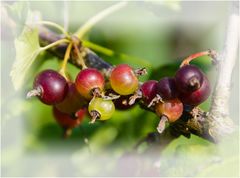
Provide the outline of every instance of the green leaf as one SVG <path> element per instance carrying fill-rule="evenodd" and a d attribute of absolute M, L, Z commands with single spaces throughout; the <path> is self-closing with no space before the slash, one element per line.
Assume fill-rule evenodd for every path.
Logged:
<path fill-rule="evenodd" d="M 15 90 L 19 90 L 27 79 L 29 79 L 26 77 L 30 76 L 30 69 L 32 69 L 33 64 L 38 55 L 43 51 L 58 44 L 62 42 L 61 40 L 44 47 L 40 47 L 39 40 L 39 36 L 38 32 L 37 21 L 41 21 L 41 15 L 39 12 L 35 11 L 30 11 L 30 9 L 27 13 L 28 15 L 24 24 L 24 27 L 22 32 L 21 33 L 15 40 L 16 58 L 13 64 L 10 74 Z M 53 24 L 55 23 L 51 23 L 51 25 Z"/>
<path fill-rule="evenodd" d="M 16 54 L 16 58 L 13 65 L 12 69 L 10 73 L 15 90 L 19 90 L 23 84 L 25 80 L 29 70 L 34 61 L 38 55 L 42 50 L 39 44 L 38 32 L 38 28 L 30 28 L 29 26 L 25 26 L 22 33 L 21 34 L 15 41 Z"/>
<path fill-rule="evenodd" d="M 13 84 L 14 88 L 18 91 L 26 80 L 27 75 L 31 75 L 29 73 L 29 69 L 30 69 L 34 61 L 39 54 L 43 50 L 40 46 L 39 42 L 38 31 L 37 27 L 33 25 L 37 21 L 41 19 L 41 14 L 36 11 L 30 11 L 29 8 L 29 3 L 17 2 L 12 5 L 8 7 L 10 16 L 17 22 L 17 27 L 21 32 L 14 42 L 15 44 L 16 54 L 16 58 L 13 64 L 10 74 Z"/>

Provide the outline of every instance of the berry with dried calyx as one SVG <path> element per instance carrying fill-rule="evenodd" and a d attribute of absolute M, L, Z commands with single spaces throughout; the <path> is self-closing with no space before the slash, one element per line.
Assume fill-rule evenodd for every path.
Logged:
<path fill-rule="evenodd" d="M 183 110 L 183 103 L 178 99 L 172 99 L 170 100 L 165 100 L 164 103 L 160 102 L 161 103 L 156 104 L 155 110 L 157 115 L 160 117 L 164 115 L 167 117 L 169 122 L 174 122 L 181 117 Z"/>
<path fill-rule="evenodd" d="M 176 73 L 175 77 L 176 85 L 179 91 L 183 93 L 186 93 L 195 91 L 201 87 L 203 81 L 204 75 L 202 71 L 197 67 L 193 65 L 186 65 L 182 67 L 176 72 Z"/>
<path fill-rule="evenodd" d="M 53 105 L 59 103 L 63 101 L 67 93 L 68 89 L 68 87 L 66 79 L 57 72 L 53 70 L 44 70 L 36 76 L 34 83 L 34 89 L 28 92 L 27 94 L 27 98 L 29 98 L 33 96 L 38 96 L 39 99 L 44 103 L 48 105 Z"/>
<path fill-rule="evenodd" d="M 96 94 L 100 95 L 104 88 L 104 83 L 105 83 L 103 75 L 97 70 L 93 68 L 88 68 L 79 72 L 79 73 L 76 78 L 75 83 L 77 91 L 84 97 L 89 100 Z"/>
<path fill-rule="evenodd" d="M 178 99 L 170 99 L 172 100 L 167 100 L 163 102 L 165 103 L 159 102 L 161 103 L 156 104 L 155 110 L 157 115 L 160 117 L 160 121 L 158 126 L 157 129 L 159 133 L 161 133 L 163 132 L 165 128 L 165 124 L 168 122 L 170 123 L 174 122 L 180 118 L 183 112 L 183 103 Z"/>
<path fill-rule="evenodd" d="M 196 106 L 202 103 L 206 100 L 207 100 L 210 95 L 211 92 L 210 83 L 206 76 L 204 76 L 203 81 L 203 82 L 200 88 L 192 92 L 184 93 L 179 94 L 179 97 L 182 102 L 186 105 L 192 106 Z"/>
<path fill-rule="evenodd" d="M 102 98 L 93 98 L 90 102 L 88 108 L 89 114 L 90 114 L 92 118 L 91 123 L 94 123 L 96 119 L 101 120 L 106 120 L 111 118 L 115 110 L 115 107 L 112 101 L 110 100 L 105 100 Z"/>

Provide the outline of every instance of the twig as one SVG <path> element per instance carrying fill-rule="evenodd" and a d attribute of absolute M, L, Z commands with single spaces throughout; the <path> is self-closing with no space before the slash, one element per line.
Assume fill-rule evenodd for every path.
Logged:
<path fill-rule="evenodd" d="M 229 107 L 230 89 L 232 72 L 236 62 L 237 56 L 237 51 L 239 43 L 239 25 L 240 20 L 239 15 L 239 1 L 233 1 L 228 23 L 227 28 L 226 37 L 224 47 L 222 52 L 219 56 L 220 65 L 218 79 L 216 83 L 212 99 L 212 102 L 209 114 L 206 120 L 206 124 L 208 128 L 208 133 L 215 141 L 219 141 L 223 136 L 233 132 L 234 130 L 233 120 L 229 116 Z"/>

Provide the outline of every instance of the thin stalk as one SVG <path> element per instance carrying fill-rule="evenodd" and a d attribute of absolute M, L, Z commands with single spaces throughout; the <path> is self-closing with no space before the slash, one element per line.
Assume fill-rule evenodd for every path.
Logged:
<path fill-rule="evenodd" d="M 58 40 L 46 46 L 39 48 L 42 50 L 40 51 L 48 50 L 48 49 L 56 46 L 63 43 L 69 43 L 70 41 L 66 39 L 61 39 L 59 40 Z"/>
<path fill-rule="evenodd" d="M 50 26 L 54 27 L 63 33 L 66 37 L 70 38 L 70 36 L 66 30 L 65 32 L 65 29 L 61 26 L 55 23 L 48 21 L 41 21 L 37 22 L 37 23 Z"/>
<path fill-rule="evenodd" d="M 213 50 L 206 50 L 208 51 L 204 51 L 196 53 L 191 55 L 185 59 L 183 61 L 180 66 L 181 67 L 186 66 L 184 65 L 189 65 L 189 64 L 192 60 L 202 56 L 210 56 L 212 60 L 216 60 L 217 54 L 217 52 Z"/>
<path fill-rule="evenodd" d="M 91 18 L 81 27 L 80 27 L 76 33 L 76 36 L 80 39 L 97 23 L 101 20 L 105 18 L 105 17 L 118 10 L 122 8 L 127 5 L 127 2 L 120 2 L 116 4 L 105 9 L 96 15 Z"/>
<path fill-rule="evenodd" d="M 151 63 L 150 63 L 143 59 L 127 55 L 128 54 L 114 52 L 113 50 L 107 48 L 86 40 L 81 41 L 83 42 L 83 46 L 87 47 L 93 50 L 94 51 L 98 52 L 110 57 L 115 57 L 123 61 L 130 62 L 128 61 L 137 62 L 135 63 L 140 64 L 146 67 L 152 68 L 150 67 L 152 67 Z"/>
<path fill-rule="evenodd" d="M 73 44 L 74 43 L 70 42 L 67 48 L 66 52 L 64 56 L 64 59 L 61 66 L 59 73 L 61 74 L 66 78 L 67 78 L 66 75 L 66 68 L 69 57 L 70 59 L 70 54 Z"/>
<path fill-rule="evenodd" d="M 73 46 L 75 50 L 80 63 L 82 67 L 82 69 L 88 68 L 87 67 L 82 56 L 81 56 L 78 46 L 75 44 L 73 44 Z"/>

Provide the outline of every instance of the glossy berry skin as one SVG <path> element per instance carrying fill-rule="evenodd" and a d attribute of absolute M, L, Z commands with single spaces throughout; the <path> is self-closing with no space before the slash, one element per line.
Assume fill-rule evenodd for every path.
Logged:
<path fill-rule="evenodd" d="M 159 117 L 163 116 L 163 115 L 167 117 L 169 122 L 174 122 L 180 118 L 182 114 L 183 110 L 183 103 L 178 99 L 170 99 L 172 100 L 167 100 L 163 102 L 165 103 L 160 102 L 157 104 L 155 109 L 156 113 Z"/>
<path fill-rule="evenodd" d="M 204 75 L 202 71 L 197 67 L 193 65 L 185 65 L 178 70 L 175 75 L 176 87 L 177 85 L 178 90 L 185 93 L 192 92 L 200 88 L 202 84 Z"/>
<path fill-rule="evenodd" d="M 38 89 L 40 91 L 39 98 L 42 102 L 48 105 L 53 105 L 59 103 L 64 100 L 65 97 L 67 93 L 68 87 L 66 79 L 57 72 L 53 70 L 44 70 L 36 76 L 34 83 L 34 89 Z"/>
<path fill-rule="evenodd" d="M 157 94 L 159 94 L 163 100 L 167 100 L 177 98 L 178 92 L 175 81 L 175 79 L 170 77 L 165 77 L 163 78 L 158 82 L 156 86 L 157 86 Z"/>
<path fill-rule="evenodd" d="M 209 96 L 211 92 L 210 84 L 209 81 L 206 76 L 204 76 L 202 85 L 201 86 L 198 90 L 188 93 L 183 93 L 179 94 L 180 100 L 186 105 L 192 106 L 196 106 L 200 104 L 206 100 Z"/>
<path fill-rule="evenodd" d="M 101 98 L 95 98 L 91 100 L 89 104 L 88 109 L 89 113 L 91 113 L 91 111 L 97 111 L 100 115 L 100 117 L 96 119 L 101 120 L 106 120 L 111 118 L 115 110 L 115 107 L 112 101 L 110 100 L 105 100 Z"/>
<path fill-rule="evenodd" d="M 81 109 L 80 108 L 76 114 L 76 116 L 67 114 L 60 111 L 55 107 L 53 107 L 53 114 L 55 119 L 60 126 L 64 128 L 74 128 L 80 125 L 82 121 L 83 120 L 86 113 L 86 108 Z"/>
<path fill-rule="evenodd" d="M 93 68 L 88 68 L 81 71 L 80 71 L 76 78 L 75 82 L 77 90 L 80 94 L 81 95 L 87 99 L 91 99 L 92 97 L 92 93 L 90 92 L 94 91 L 92 90 L 97 88 L 101 90 L 99 91 L 102 91 L 104 87 L 104 78 L 102 74 L 97 70 Z"/>
<path fill-rule="evenodd" d="M 135 74 L 133 70 L 129 65 L 125 64 L 121 64 L 117 66 L 111 71 L 110 78 L 109 78 L 112 89 L 117 93 L 121 95 L 128 95 L 132 94 L 137 90 L 138 86 L 138 79 Z"/>
<path fill-rule="evenodd" d="M 68 82 L 68 91 L 66 96 L 64 100 L 60 103 L 54 106 L 58 109 L 58 110 L 64 113 L 71 114 L 75 113 L 77 111 L 85 105 L 87 104 L 86 100 L 79 94 L 76 88 L 74 83 L 70 82 Z"/>
<path fill-rule="evenodd" d="M 144 82 L 141 86 L 140 91 L 141 89 L 143 99 L 147 104 L 151 102 L 156 95 L 157 93 L 157 83 L 159 83 L 155 80 L 151 80 Z"/>

